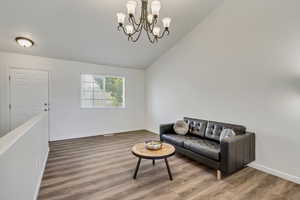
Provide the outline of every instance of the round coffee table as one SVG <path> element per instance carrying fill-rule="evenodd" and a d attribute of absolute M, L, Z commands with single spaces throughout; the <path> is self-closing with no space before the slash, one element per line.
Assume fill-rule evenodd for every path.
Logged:
<path fill-rule="evenodd" d="M 137 173 L 140 165 L 141 159 L 148 159 L 152 160 L 153 165 L 155 165 L 155 160 L 164 159 L 165 161 L 169 177 L 170 180 L 173 180 L 172 176 L 168 162 L 167 158 L 175 154 L 175 150 L 174 146 L 171 145 L 166 143 L 162 143 L 162 148 L 158 150 L 147 150 L 144 143 L 138 143 L 132 147 L 132 152 L 138 159 L 137 165 L 135 170 L 133 178 L 136 179 Z"/>

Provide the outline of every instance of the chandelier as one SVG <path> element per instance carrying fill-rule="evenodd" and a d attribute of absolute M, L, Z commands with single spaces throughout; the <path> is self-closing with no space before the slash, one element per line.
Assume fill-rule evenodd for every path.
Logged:
<path fill-rule="evenodd" d="M 133 0 L 129 0 L 126 5 L 127 9 L 128 17 L 128 24 L 126 25 L 124 24 L 126 16 L 124 13 L 117 13 L 118 31 L 123 30 L 124 34 L 128 37 L 128 41 L 137 42 L 139 39 L 143 30 L 147 33 L 147 36 L 150 42 L 153 43 L 158 42 L 158 40 L 162 38 L 166 35 L 169 35 L 169 29 L 171 21 L 171 18 L 167 17 L 162 19 L 164 29 L 161 33 L 161 27 L 157 26 L 161 4 L 159 0 L 152 0 L 151 5 L 151 13 L 148 12 L 148 0 L 141 0 L 142 4 L 141 8 L 141 12 L 138 22 L 135 16 L 136 13 L 137 1 Z"/>

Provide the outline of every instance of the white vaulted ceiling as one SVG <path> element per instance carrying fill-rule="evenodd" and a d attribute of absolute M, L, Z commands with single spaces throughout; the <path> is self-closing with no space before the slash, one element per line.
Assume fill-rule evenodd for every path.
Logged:
<path fill-rule="evenodd" d="M 6 51 L 54 58 L 58 58 L 78 61 L 127 67 L 145 68 L 150 65 L 164 52 L 176 43 L 179 39 L 192 30 L 194 26 L 198 24 L 215 8 L 224 0 L 162 0 L 161 18 L 168 16 L 172 17 L 171 32 L 170 36 L 160 40 L 158 44 L 150 44 L 146 37 L 142 37 L 137 43 L 128 42 L 126 37 L 122 33 L 117 31 L 116 14 L 118 11 L 126 12 L 125 8 L 126 0 L 50 0 L 46 1 L 38 0 L 1 0 L 0 7 L 0 51 Z M 31 48 L 25 49 L 18 46 L 13 39 L 17 36 L 25 36 L 29 37 L 35 41 L 35 46 Z"/>

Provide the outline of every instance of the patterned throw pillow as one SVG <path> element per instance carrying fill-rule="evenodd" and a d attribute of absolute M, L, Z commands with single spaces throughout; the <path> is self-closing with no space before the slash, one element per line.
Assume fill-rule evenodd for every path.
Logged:
<path fill-rule="evenodd" d="M 229 137 L 235 136 L 237 134 L 231 129 L 223 129 L 220 135 L 220 143 L 222 139 Z"/>
<path fill-rule="evenodd" d="M 183 120 L 179 120 L 174 124 L 173 128 L 175 132 L 176 133 L 180 135 L 186 135 L 188 133 L 189 127 L 187 123 Z"/>

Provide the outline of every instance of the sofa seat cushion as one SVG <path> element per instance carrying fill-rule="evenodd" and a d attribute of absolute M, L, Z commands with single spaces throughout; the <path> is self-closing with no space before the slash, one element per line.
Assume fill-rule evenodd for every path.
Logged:
<path fill-rule="evenodd" d="M 183 147 L 183 143 L 184 141 L 187 137 L 182 135 L 172 134 L 163 134 L 161 137 L 164 141 L 168 143 L 177 145 Z"/>
<path fill-rule="evenodd" d="M 196 139 L 186 139 L 184 142 L 184 148 L 200 154 L 211 159 L 218 160 L 220 160 L 220 144 L 216 142 L 204 139 L 198 138 Z"/>

